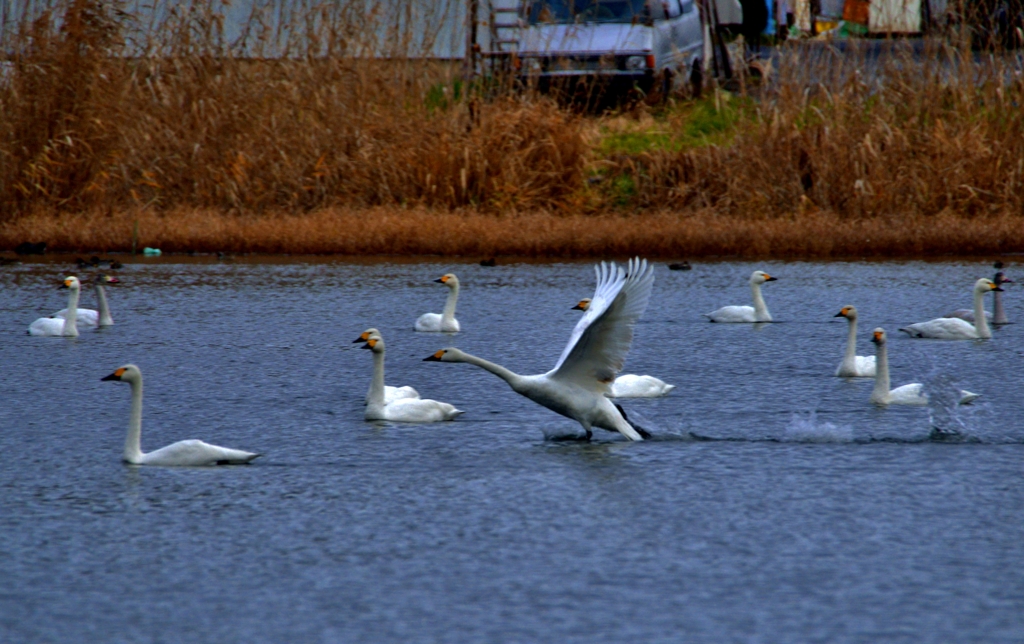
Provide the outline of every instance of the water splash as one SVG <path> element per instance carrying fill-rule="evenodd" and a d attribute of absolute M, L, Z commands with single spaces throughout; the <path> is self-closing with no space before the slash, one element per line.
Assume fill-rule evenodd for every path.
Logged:
<path fill-rule="evenodd" d="M 948 441 L 977 440 L 977 428 L 968 407 L 959 403 L 965 392 L 957 386 L 955 380 L 944 371 L 934 370 L 923 381 L 923 391 L 928 397 L 928 412 L 932 440 Z"/>
<path fill-rule="evenodd" d="M 852 427 L 845 425 L 839 425 L 826 421 L 818 421 L 816 411 L 810 410 L 805 417 L 798 413 L 792 414 L 791 419 L 786 428 L 783 440 L 787 442 L 834 443 L 849 443 L 854 441 Z"/>

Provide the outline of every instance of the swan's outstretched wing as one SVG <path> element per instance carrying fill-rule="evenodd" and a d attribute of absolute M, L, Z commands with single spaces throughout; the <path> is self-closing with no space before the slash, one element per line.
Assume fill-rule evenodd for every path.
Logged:
<path fill-rule="evenodd" d="M 589 389 L 605 392 L 623 366 L 633 338 L 633 326 L 647 308 L 654 280 L 654 272 L 644 259 L 635 258 L 630 261 L 625 272 L 613 263 L 609 265 L 603 262 L 596 269 L 598 284 L 588 310 L 575 327 L 568 343 L 555 367 L 549 374 L 552 378 L 572 381 Z"/>

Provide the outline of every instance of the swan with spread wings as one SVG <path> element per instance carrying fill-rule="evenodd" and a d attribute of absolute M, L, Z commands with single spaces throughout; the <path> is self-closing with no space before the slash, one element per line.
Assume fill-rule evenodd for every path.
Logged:
<path fill-rule="evenodd" d="M 502 366 L 453 348 L 443 349 L 428 357 L 425 361 L 462 362 L 476 365 L 504 379 L 514 391 L 555 412 L 579 422 L 590 439 L 594 427 L 620 433 L 630 440 L 641 441 L 647 433 L 629 423 L 620 407 L 609 399 L 610 387 L 623 367 L 633 339 L 633 327 L 647 307 L 654 280 L 653 268 L 643 259 L 631 259 L 625 270 L 617 265 L 602 263 L 596 267 L 597 286 L 589 307 L 574 329 L 567 345 L 553 370 L 540 375 L 519 375 Z"/>

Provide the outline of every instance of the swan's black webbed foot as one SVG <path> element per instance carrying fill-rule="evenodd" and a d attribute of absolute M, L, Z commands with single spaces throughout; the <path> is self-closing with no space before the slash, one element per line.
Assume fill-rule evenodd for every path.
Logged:
<path fill-rule="evenodd" d="M 546 439 L 549 441 L 554 442 L 577 442 L 582 443 L 591 441 L 592 434 L 589 432 L 585 435 L 573 434 L 553 436 Z"/>
<path fill-rule="evenodd" d="M 613 403 L 624 419 L 643 439 L 648 439 L 652 438 L 652 434 L 638 425 L 629 420 L 624 408 L 619 403 Z"/>

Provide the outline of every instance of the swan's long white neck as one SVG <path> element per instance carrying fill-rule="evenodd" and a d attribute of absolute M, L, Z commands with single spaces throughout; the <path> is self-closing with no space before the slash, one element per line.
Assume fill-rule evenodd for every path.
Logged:
<path fill-rule="evenodd" d="M 484 369 L 496 375 L 506 381 L 514 390 L 518 391 L 522 382 L 523 377 L 502 366 L 470 354 L 461 351 L 459 361 L 475 365 Z"/>
<path fill-rule="evenodd" d="M 994 299 L 993 318 L 993 322 L 997 324 L 1004 324 L 1008 323 L 1008 319 L 1004 307 L 1002 299 L 1003 291 L 995 291 L 993 294 Z"/>
<path fill-rule="evenodd" d="M 848 327 L 848 340 L 844 358 L 844 363 L 854 364 L 856 360 L 856 343 L 857 321 L 855 317 L 847 317 L 849 323 Z"/>
<path fill-rule="evenodd" d="M 887 346 L 883 343 L 877 344 L 875 383 L 870 400 L 874 402 L 883 402 L 889 396 L 890 390 L 890 377 L 887 356 Z"/>
<path fill-rule="evenodd" d="M 131 406 L 128 430 L 123 453 L 123 460 L 129 463 L 140 463 L 143 456 L 141 448 L 141 432 L 143 389 L 141 374 L 138 379 L 131 379 L 129 383 L 131 388 Z"/>
<path fill-rule="evenodd" d="M 442 325 L 454 321 L 457 301 L 460 286 L 456 281 L 453 285 L 449 286 L 449 291 L 443 311 L 441 321 Z"/>
<path fill-rule="evenodd" d="M 80 293 L 80 287 L 72 287 L 70 290 L 67 311 L 65 316 L 62 334 L 64 336 L 78 336 L 77 325 L 77 311 Z"/>
<path fill-rule="evenodd" d="M 367 405 L 384 406 L 385 389 L 384 362 L 384 352 L 373 352 L 374 365 L 372 378 L 367 400 Z"/>
<path fill-rule="evenodd" d="M 982 289 L 976 288 L 974 291 L 974 304 L 975 328 L 979 337 L 987 339 L 992 337 L 985 314 L 983 301 L 984 293 Z"/>
<path fill-rule="evenodd" d="M 99 310 L 98 308 L 99 317 L 98 326 L 108 326 L 113 325 L 113 321 L 110 312 L 104 288 L 101 284 L 96 284 L 95 287 L 97 295 Z"/>
<path fill-rule="evenodd" d="M 758 320 L 765 319 L 771 317 L 761 292 L 761 288 L 759 284 L 752 281 L 750 285 L 751 287 L 753 302 L 754 302 L 755 314 Z"/>

